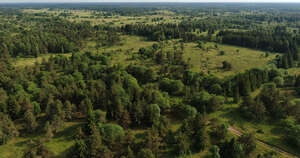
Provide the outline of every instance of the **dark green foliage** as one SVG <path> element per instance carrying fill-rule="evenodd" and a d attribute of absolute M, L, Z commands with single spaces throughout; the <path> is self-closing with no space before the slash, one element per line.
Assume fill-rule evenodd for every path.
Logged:
<path fill-rule="evenodd" d="M 246 96 L 244 97 L 243 98 L 243 102 L 241 103 L 240 110 L 241 111 L 243 116 L 251 120 L 259 121 L 263 121 L 266 116 L 266 109 L 264 105 L 261 101 L 257 99 L 255 100 L 250 96 Z"/>
<path fill-rule="evenodd" d="M 197 114 L 197 109 L 194 107 L 189 105 L 183 104 L 183 105 L 181 104 L 179 105 L 178 105 L 173 108 L 174 110 L 174 114 L 178 116 L 183 119 L 186 119 L 191 117 L 192 118 L 196 116 Z"/>
<path fill-rule="evenodd" d="M 210 157 L 211 158 L 221 158 L 220 154 L 219 153 L 220 150 L 218 146 L 212 146 L 210 149 L 211 154 Z"/>
<path fill-rule="evenodd" d="M 185 46 L 191 45 L 183 42 L 196 42 L 194 46 L 204 50 L 218 52 L 221 47 L 220 43 L 230 44 L 269 51 L 262 58 L 268 57 L 274 51 L 284 53 L 269 63 L 282 68 L 289 68 L 299 65 L 298 46 L 300 42 L 297 8 L 276 7 L 268 8 L 269 4 L 248 6 L 241 4 L 237 7 L 229 3 L 227 7 L 216 5 L 204 4 L 200 6 L 196 4 L 177 4 L 162 7 L 150 4 L 146 7 L 126 4 L 122 7 L 118 6 L 97 6 L 68 4 L 60 6 L 51 6 L 43 13 L 31 13 L 18 9 L 1 7 L 0 12 L 0 79 L 0 143 L 4 144 L 18 135 L 18 130 L 22 131 L 22 136 L 41 135 L 47 143 L 56 143 L 59 137 L 70 130 L 69 125 L 80 121 L 78 133 L 74 136 L 75 142 L 67 157 L 76 158 L 151 158 L 184 156 L 210 150 L 209 156 L 215 158 L 240 158 L 249 156 L 255 149 L 255 137 L 248 133 L 235 140 L 228 141 L 228 125 L 216 123 L 213 119 L 208 121 L 204 115 L 212 113 L 209 117 L 227 117 L 227 112 L 239 113 L 247 119 L 257 121 L 270 120 L 275 121 L 282 118 L 290 118 L 283 122 L 282 129 L 286 141 L 296 148 L 299 146 L 299 105 L 292 94 L 285 93 L 286 89 L 300 91 L 300 77 L 280 73 L 278 69 L 253 69 L 221 78 L 214 76 L 213 71 L 203 72 L 192 72 L 191 58 L 185 52 Z M 128 44 L 121 40 L 125 36 L 130 38 L 130 35 L 139 35 L 154 41 L 152 46 L 147 47 L 142 44 L 144 48 L 128 46 L 125 54 L 122 49 L 116 50 L 110 46 Z M 23 157 L 52 157 L 61 155 L 52 155 L 42 143 L 32 144 Z M 26 67 L 13 67 L 16 57 L 37 57 L 52 52 L 51 58 L 47 56 L 42 61 Z M 126 15 L 137 21 L 133 24 L 114 21 L 109 23 L 105 20 Z M 79 10 L 87 11 L 91 16 L 82 16 L 79 22 L 74 15 Z M 226 71 L 232 69 L 232 64 L 227 61 L 222 62 L 222 69 Z M 50 11 L 61 11 L 56 8 L 64 8 L 63 13 L 50 15 Z M 169 18 L 156 18 L 146 19 L 158 15 L 168 14 Z M 239 104 L 242 97 L 242 102 L 237 110 L 232 102 Z M 106 19 L 98 23 L 94 23 L 92 19 Z M 239 48 L 235 52 L 237 58 L 241 53 Z M 272 157 L 272 155 L 263 155 L 260 157 Z M 73 54 L 56 55 L 62 53 L 71 53 Z M 258 95 L 252 93 L 261 90 Z M 224 50 L 218 55 L 225 55 Z M 68 128 L 62 129 L 66 123 Z M 139 16 L 145 15 L 146 20 Z M 235 70 L 240 67 L 235 64 Z M 266 23 L 273 24 L 266 27 Z M 38 6 L 28 7 L 32 9 Z M 148 24 L 148 20 L 154 23 Z M 135 58 L 130 59 L 127 55 Z"/>
<path fill-rule="evenodd" d="M 174 146 L 174 153 L 179 154 L 177 155 L 182 155 L 186 154 L 192 150 L 190 148 L 191 144 L 189 140 L 188 136 L 180 132 L 175 138 L 175 142 L 176 142 Z"/>
<path fill-rule="evenodd" d="M 231 63 L 227 62 L 228 61 L 223 61 L 222 64 L 223 65 L 222 68 L 223 69 L 227 71 L 231 70 L 232 68 L 232 67 Z"/>
<path fill-rule="evenodd" d="M 183 134 L 183 138 L 185 135 L 190 142 L 187 145 L 186 143 L 188 142 L 180 142 L 183 144 L 180 144 L 186 146 L 190 146 L 189 150 L 198 152 L 204 150 L 207 146 L 209 142 L 208 129 L 206 123 L 206 121 L 205 116 L 198 114 L 195 118 L 191 118 L 187 120 L 185 120 L 183 124 L 179 130 Z"/>
<path fill-rule="evenodd" d="M 258 97 L 259 100 L 264 104 L 266 109 L 272 117 L 277 118 L 281 118 L 286 116 L 286 105 L 280 103 L 280 96 L 279 91 L 274 83 L 269 83 L 271 84 L 265 84 Z"/>
<path fill-rule="evenodd" d="M 155 158 L 155 157 L 151 150 L 149 149 L 143 149 L 138 153 L 137 158 Z"/>
<path fill-rule="evenodd" d="M 223 90 L 220 84 L 213 84 L 211 88 L 211 92 L 212 94 L 221 95 L 223 94 Z"/>
<path fill-rule="evenodd" d="M 146 124 L 148 123 L 150 125 L 157 124 L 159 120 L 160 116 L 160 109 L 158 105 L 156 104 L 151 104 L 146 107 L 145 118 Z"/>
<path fill-rule="evenodd" d="M 203 113 L 207 111 L 207 105 L 208 105 L 211 98 L 211 96 L 208 92 L 204 91 L 201 91 L 201 92 L 194 95 L 191 100 L 191 105 L 197 108 L 197 110 L 201 113 Z"/>
<path fill-rule="evenodd" d="M 143 84 L 148 82 L 152 82 L 156 80 L 157 76 L 157 74 L 152 69 L 142 66 L 129 65 L 127 68 L 127 72 L 136 78 L 139 82 L 139 83 L 143 83 Z"/>
<path fill-rule="evenodd" d="M 26 125 L 26 131 L 30 133 L 36 132 L 35 131 L 38 125 L 36 119 L 36 118 L 31 110 L 27 110 L 24 115 L 24 117 Z"/>
<path fill-rule="evenodd" d="M 0 144 L 3 145 L 1 144 L 6 144 L 9 140 L 19 135 L 19 133 L 17 129 L 14 124 L 14 123 L 9 117 L 9 116 L 3 113 L 0 113 Z"/>
<path fill-rule="evenodd" d="M 245 133 L 247 134 L 243 134 L 238 140 L 238 142 L 242 145 L 243 149 L 245 155 L 247 156 L 255 150 L 256 146 L 256 141 L 254 133 Z"/>
<path fill-rule="evenodd" d="M 220 149 L 220 153 L 221 157 L 230 158 L 243 158 L 244 156 L 243 146 L 235 139 L 234 138 L 229 141 L 227 141 L 219 145 Z"/>
<path fill-rule="evenodd" d="M 278 87 L 282 87 L 284 84 L 284 79 L 282 77 L 278 76 L 274 78 L 273 81 L 276 85 Z"/>
<path fill-rule="evenodd" d="M 285 135 L 285 139 L 287 143 L 294 147 L 299 148 L 300 146 L 300 128 L 299 124 L 297 124 L 295 120 L 291 119 L 286 119 L 281 122 L 282 127 L 286 133 Z"/>
<path fill-rule="evenodd" d="M 225 140 L 228 135 L 228 131 L 229 125 L 225 124 L 215 124 L 217 125 L 213 125 L 213 127 L 210 133 L 212 140 L 215 144 L 216 144 L 224 140 Z"/>
<path fill-rule="evenodd" d="M 53 130 L 48 120 L 45 124 L 44 131 L 45 129 L 45 136 L 47 140 L 50 140 L 53 136 Z"/>
<path fill-rule="evenodd" d="M 274 152 L 266 152 L 268 153 L 260 154 L 256 157 L 258 158 L 274 158 L 278 157 L 278 153 Z"/>
<path fill-rule="evenodd" d="M 116 124 L 105 124 L 101 125 L 100 123 L 99 127 L 101 134 L 105 143 L 110 144 L 116 143 L 122 139 L 122 138 L 125 134 L 125 133 L 122 127 Z"/>
<path fill-rule="evenodd" d="M 179 80 L 172 80 L 167 78 L 160 80 L 159 86 L 162 91 L 165 91 L 172 95 L 177 95 L 181 93 L 184 87 L 184 84 Z"/>
<path fill-rule="evenodd" d="M 224 98 L 220 96 L 210 95 L 208 92 L 204 91 L 199 92 L 201 93 L 196 93 L 192 98 L 190 104 L 195 107 L 196 107 L 199 112 L 204 113 L 209 113 L 214 112 L 220 108 L 224 103 Z"/>
<path fill-rule="evenodd" d="M 95 110 L 94 113 L 95 118 L 97 123 L 105 123 L 106 121 L 106 115 L 104 111 L 99 110 Z"/>
<path fill-rule="evenodd" d="M 22 158 L 33 158 L 38 157 L 47 158 L 51 158 L 53 155 L 54 154 L 50 152 L 42 142 L 33 142 L 28 149 L 26 149 L 24 153 Z"/>

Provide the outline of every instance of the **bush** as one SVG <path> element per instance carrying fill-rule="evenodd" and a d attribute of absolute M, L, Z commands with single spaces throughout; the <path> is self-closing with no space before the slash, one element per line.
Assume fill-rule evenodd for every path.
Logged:
<path fill-rule="evenodd" d="M 181 104 L 177 106 L 173 109 L 175 109 L 174 114 L 181 118 L 181 119 L 194 118 L 197 114 L 197 109 L 194 107 L 189 105 L 183 104 L 183 105 Z"/>
<path fill-rule="evenodd" d="M 143 149 L 138 153 L 137 158 L 155 158 L 155 157 L 151 150 L 149 149 Z"/>
<path fill-rule="evenodd" d="M 173 80 L 166 78 L 165 78 L 161 80 L 159 84 L 159 88 L 162 90 L 167 92 L 172 95 L 177 95 L 181 93 L 184 87 L 184 85 L 181 80 Z"/>
<path fill-rule="evenodd" d="M 278 76 L 274 78 L 273 81 L 276 85 L 278 87 L 282 87 L 284 84 L 284 79 L 282 77 Z"/>
<path fill-rule="evenodd" d="M 221 95 L 223 91 L 222 87 L 218 84 L 217 83 L 213 85 L 212 85 L 211 89 L 211 93 L 218 95 Z"/>
<path fill-rule="evenodd" d="M 121 140 L 121 139 L 125 134 L 124 129 L 120 126 L 116 124 L 100 124 L 99 127 L 101 134 L 103 137 L 104 141 L 108 143 L 109 144 L 115 143 Z"/>
<path fill-rule="evenodd" d="M 105 112 L 102 112 L 104 111 L 97 109 L 99 110 L 95 110 L 94 113 L 95 118 L 98 123 L 105 123 L 106 121 L 106 116 Z"/>
<path fill-rule="evenodd" d="M 228 71 L 232 69 L 232 67 L 231 63 L 227 62 L 228 61 L 223 61 L 222 64 L 223 64 L 222 69 L 223 69 Z"/>
<path fill-rule="evenodd" d="M 225 50 L 224 52 L 223 50 L 219 52 L 219 55 L 222 55 L 220 56 L 225 55 Z"/>

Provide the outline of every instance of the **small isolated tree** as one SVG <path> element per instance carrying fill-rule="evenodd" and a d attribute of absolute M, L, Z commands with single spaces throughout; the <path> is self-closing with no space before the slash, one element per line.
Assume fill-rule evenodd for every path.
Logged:
<path fill-rule="evenodd" d="M 245 133 L 247 134 L 243 134 L 238 140 L 238 142 L 242 145 L 244 153 L 248 156 L 249 154 L 255 150 L 256 146 L 256 141 L 254 133 Z"/>
<path fill-rule="evenodd" d="M 102 111 L 98 109 L 99 110 L 95 110 L 94 113 L 95 118 L 98 123 L 105 123 L 106 121 L 106 116 L 105 112 Z"/>
<path fill-rule="evenodd" d="M 48 120 L 45 125 L 45 129 L 44 129 L 46 133 L 45 134 L 46 139 L 49 140 L 53 137 L 53 131 L 49 122 Z"/>
<path fill-rule="evenodd" d="M 215 145 L 211 147 L 210 150 L 211 154 L 210 158 L 221 158 L 220 154 L 219 153 L 220 150 L 218 146 Z"/>
<path fill-rule="evenodd" d="M 36 115 L 39 115 L 41 112 L 40 104 L 36 102 L 32 102 L 33 107 L 34 111 L 35 116 Z"/>
<path fill-rule="evenodd" d="M 282 77 L 278 76 L 273 79 L 273 80 L 275 83 L 277 87 L 282 87 L 284 84 L 284 79 Z"/>
<path fill-rule="evenodd" d="M 227 62 L 228 61 L 223 61 L 222 64 L 223 65 L 222 68 L 223 69 L 228 71 L 232 69 L 232 67 L 231 63 Z"/>
<path fill-rule="evenodd" d="M 26 130 L 31 133 L 32 131 L 33 133 L 36 129 L 36 128 L 38 125 L 36 121 L 36 119 L 32 111 L 33 110 L 27 110 L 24 115 L 24 117 L 26 124 Z"/>
<path fill-rule="evenodd" d="M 203 49 L 204 49 L 204 45 L 203 42 L 199 41 L 198 40 L 197 46 L 198 48 Z"/>
<path fill-rule="evenodd" d="M 243 158 L 244 156 L 243 148 L 242 145 L 235 139 L 233 138 L 229 141 L 227 141 L 225 142 L 220 145 L 220 153 L 221 157 L 228 158 Z"/>
<path fill-rule="evenodd" d="M 72 105 L 70 101 L 66 101 L 65 104 L 65 117 L 67 120 L 71 120 L 72 118 L 74 106 L 73 103 Z"/>
<path fill-rule="evenodd" d="M 138 153 L 137 158 L 155 158 L 155 156 L 150 149 L 140 149 L 142 150 Z"/>
<path fill-rule="evenodd" d="M 187 137 L 184 133 L 180 132 L 175 138 L 176 144 L 175 142 L 174 148 L 175 152 L 179 155 L 183 155 L 188 153 L 190 150 L 190 148 L 191 144 L 189 138 L 188 140 L 188 135 Z"/>
<path fill-rule="evenodd" d="M 218 95 L 221 95 L 223 91 L 223 90 L 220 84 L 216 83 L 217 84 L 213 84 L 211 87 L 211 89 L 210 93 Z"/>
<path fill-rule="evenodd" d="M 148 123 L 150 126 L 158 123 L 160 116 L 160 109 L 158 105 L 156 104 L 151 104 L 147 106 L 146 114 L 145 114 L 146 116 L 146 120 L 147 118 Z"/>
<path fill-rule="evenodd" d="M 216 143 L 226 139 L 226 138 L 228 134 L 228 129 L 229 125 L 225 124 L 217 124 L 216 126 L 215 124 L 211 132 L 212 139 L 216 142 Z"/>
<path fill-rule="evenodd" d="M 223 50 L 219 52 L 219 55 L 223 56 L 224 54 L 225 56 L 225 51 Z"/>
<path fill-rule="evenodd" d="M 218 44 L 216 44 L 214 45 L 217 50 L 218 48 Z"/>

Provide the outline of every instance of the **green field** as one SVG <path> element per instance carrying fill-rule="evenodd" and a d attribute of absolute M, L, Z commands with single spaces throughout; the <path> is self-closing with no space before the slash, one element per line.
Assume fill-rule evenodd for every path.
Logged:
<path fill-rule="evenodd" d="M 20 133 L 5 144 L 0 146 L 0 158 L 22 158 L 25 151 L 32 148 L 33 143 L 41 141 L 53 155 L 54 158 L 64 158 L 68 156 L 68 152 L 75 143 L 74 136 L 79 128 L 87 124 L 99 128 L 107 123 L 119 124 L 122 131 L 133 133 L 135 143 L 143 144 L 149 131 L 155 128 L 159 130 L 166 128 L 171 140 L 166 141 L 156 154 L 168 158 L 175 155 L 171 150 L 177 147 L 173 143 L 183 134 L 190 145 L 186 151 L 191 153 L 183 156 L 178 153 L 176 158 L 209 158 L 210 151 L 208 147 L 192 153 L 199 144 L 194 143 L 194 135 L 198 136 L 200 117 L 204 116 L 208 131 L 203 131 L 210 136 L 215 124 L 226 124 L 242 133 L 255 133 L 255 137 L 269 146 L 259 143 L 248 158 L 257 158 L 257 154 L 277 152 L 276 158 L 291 158 L 276 151 L 275 147 L 296 155 L 300 152 L 285 140 L 287 131 L 282 131 L 280 121 L 289 118 L 297 119 L 292 108 L 297 108 L 298 104 L 287 102 L 299 98 L 298 88 L 296 83 L 300 78 L 299 61 L 294 60 L 298 52 L 294 43 L 289 43 L 291 39 L 280 39 L 279 46 L 285 42 L 290 46 L 281 49 L 297 52 L 291 56 L 290 52 L 272 52 L 273 48 L 262 48 L 257 45 L 265 42 L 267 46 L 269 41 L 258 42 L 248 47 L 239 42 L 245 37 L 244 33 L 251 30 L 258 34 L 254 39 L 259 41 L 259 31 L 266 31 L 265 35 L 270 37 L 283 26 L 293 24 L 285 29 L 290 33 L 299 34 L 300 42 L 300 31 L 295 32 L 296 26 L 290 19 L 291 13 L 287 12 L 282 19 L 283 23 L 269 22 L 264 18 L 273 16 L 280 20 L 274 12 L 261 10 L 256 12 L 248 8 L 241 10 L 211 9 L 203 8 L 199 11 L 178 6 L 171 9 L 167 7 L 149 9 L 139 15 L 134 15 L 138 11 L 127 10 L 129 6 L 119 10 L 99 11 L 91 9 L 34 8 L 19 8 L 13 17 L 7 9 L 7 14 L 3 14 L 0 8 L 0 27 L 4 28 L 0 33 L 12 37 L 2 46 L 6 39 L 0 37 L 0 52 L 13 51 L 7 58 L 12 61 L 15 73 L 22 71 L 21 77 L 8 71 L 0 72 L 0 113 L 8 114 Z M 36 121 L 39 128 L 43 128 L 47 118 L 51 122 L 59 111 L 63 117 L 68 109 L 70 118 L 65 117 L 59 118 L 65 125 L 50 140 L 46 140 L 45 132 L 40 129 L 30 132 L 26 131 L 25 125 Z M 263 113 L 265 120 L 258 122 L 252 121 L 241 114 L 240 106 L 262 105 L 264 112 L 256 106 L 253 111 Z M 284 111 L 286 117 L 274 119 L 265 100 L 269 101 L 269 96 L 280 105 L 287 104 Z M 262 85 L 273 82 L 277 84 L 266 100 L 261 98 Z M 239 40 L 231 40 L 235 45 L 224 44 L 225 35 L 220 35 L 225 29 L 232 38 L 238 36 Z M 104 141 L 101 131 L 101 145 L 114 155 L 113 146 Z M 220 143 L 231 138 L 239 138 L 240 135 L 227 129 L 228 133 Z M 108 118 L 104 121 L 97 120 L 95 110 Z M 93 130 L 89 125 L 90 134 L 85 131 L 81 140 L 89 139 Z M 188 116 L 184 116 L 185 120 L 176 118 L 178 110 Z M 189 124 L 198 128 L 184 131 L 179 131 Z M 182 33 L 178 24 L 191 30 Z M 150 144 L 133 151 L 136 155 Z M 224 62 L 229 63 L 230 68 L 223 68 Z M 203 91 L 207 92 L 207 96 L 197 96 Z M 131 25 L 130 29 L 122 29 L 126 24 Z M 41 64 L 36 73 L 35 69 L 36 63 Z M 57 113 L 51 113 L 52 103 Z M 215 145 L 212 141 L 208 140 L 208 146 Z M 56 56 L 55 62 L 46 62 Z M 157 123 L 169 121 L 166 126 Z M 32 42 L 35 37 L 42 40 Z M 192 137 L 188 131 L 194 129 Z M 67 109 L 68 100 L 72 106 Z M 176 58 L 178 54 L 182 55 L 179 60 Z M 10 28 L 19 31 L 4 30 Z M 264 15 L 263 21 L 258 17 Z M 277 42 L 275 38 L 270 45 Z M 17 38 L 23 39 L 14 43 Z M 3 135 L 0 125 L 0 136 Z M 59 22 L 52 26 L 51 22 Z M 248 101 L 246 96 L 252 96 Z M 236 96 L 240 101 L 235 102 Z M 63 29 L 57 30 L 53 26 Z M 45 34 L 36 33 L 45 31 Z M 79 120 L 76 115 L 82 116 Z M 0 61 L 0 65 L 6 62 Z M 63 56 L 68 58 L 58 58 Z"/>
<path fill-rule="evenodd" d="M 74 144 L 74 140 L 73 137 L 76 132 L 76 129 L 83 123 L 81 122 L 66 122 L 65 125 L 64 129 L 60 130 L 59 132 L 55 134 L 51 140 L 45 144 L 48 148 L 54 154 L 55 158 L 65 158 L 66 156 L 66 151 Z M 0 158 L 19 158 L 23 156 L 23 152 L 30 146 L 31 142 L 45 139 L 43 135 L 37 134 L 39 135 L 31 135 L 29 136 L 27 135 L 23 137 L 21 136 L 12 140 L 7 144 L 1 146 L 0 149 Z"/>

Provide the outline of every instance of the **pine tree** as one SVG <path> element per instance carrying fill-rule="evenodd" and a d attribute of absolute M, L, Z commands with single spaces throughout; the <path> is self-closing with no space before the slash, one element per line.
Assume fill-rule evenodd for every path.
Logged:
<path fill-rule="evenodd" d="M 26 124 L 26 130 L 29 132 L 33 132 L 37 129 L 36 128 L 38 125 L 36 121 L 36 119 L 32 111 L 33 110 L 27 110 L 24 115 L 24 117 Z"/>
<path fill-rule="evenodd" d="M 135 157 L 134 153 L 130 147 L 129 145 L 127 148 L 127 158 L 135 158 Z"/>
<path fill-rule="evenodd" d="M 100 157 L 100 152 L 102 148 L 102 140 L 99 129 L 94 125 L 92 125 L 91 130 L 91 134 L 88 139 L 89 143 L 88 142 L 89 146 L 89 148 L 88 146 L 90 157 L 93 158 Z"/>
<path fill-rule="evenodd" d="M 53 136 L 53 131 L 49 121 L 47 121 L 45 125 L 45 128 L 44 129 L 46 133 L 45 134 L 46 139 L 49 141 Z"/>
<path fill-rule="evenodd" d="M 234 99 L 234 103 L 239 103 L 240 99 L 239 87 L 237 85 L 235 88 L 234 86 L 233 95 Z"/>
<path fill-rule="evenodd" d="M 211 158 L 221 158 L 220 154 L 219 153 L 220 150 L 218 146 L 215 145 L 211 147 L 210 150 L 211 154 Z"/>
<path fill-rule="evenodd" d="M 65 116 L 67 120 L 71 120 L 72 118 L 73 110 L 74 106 L 72 105 L 70 101 L 67 100 L 65 103 Z"/>

